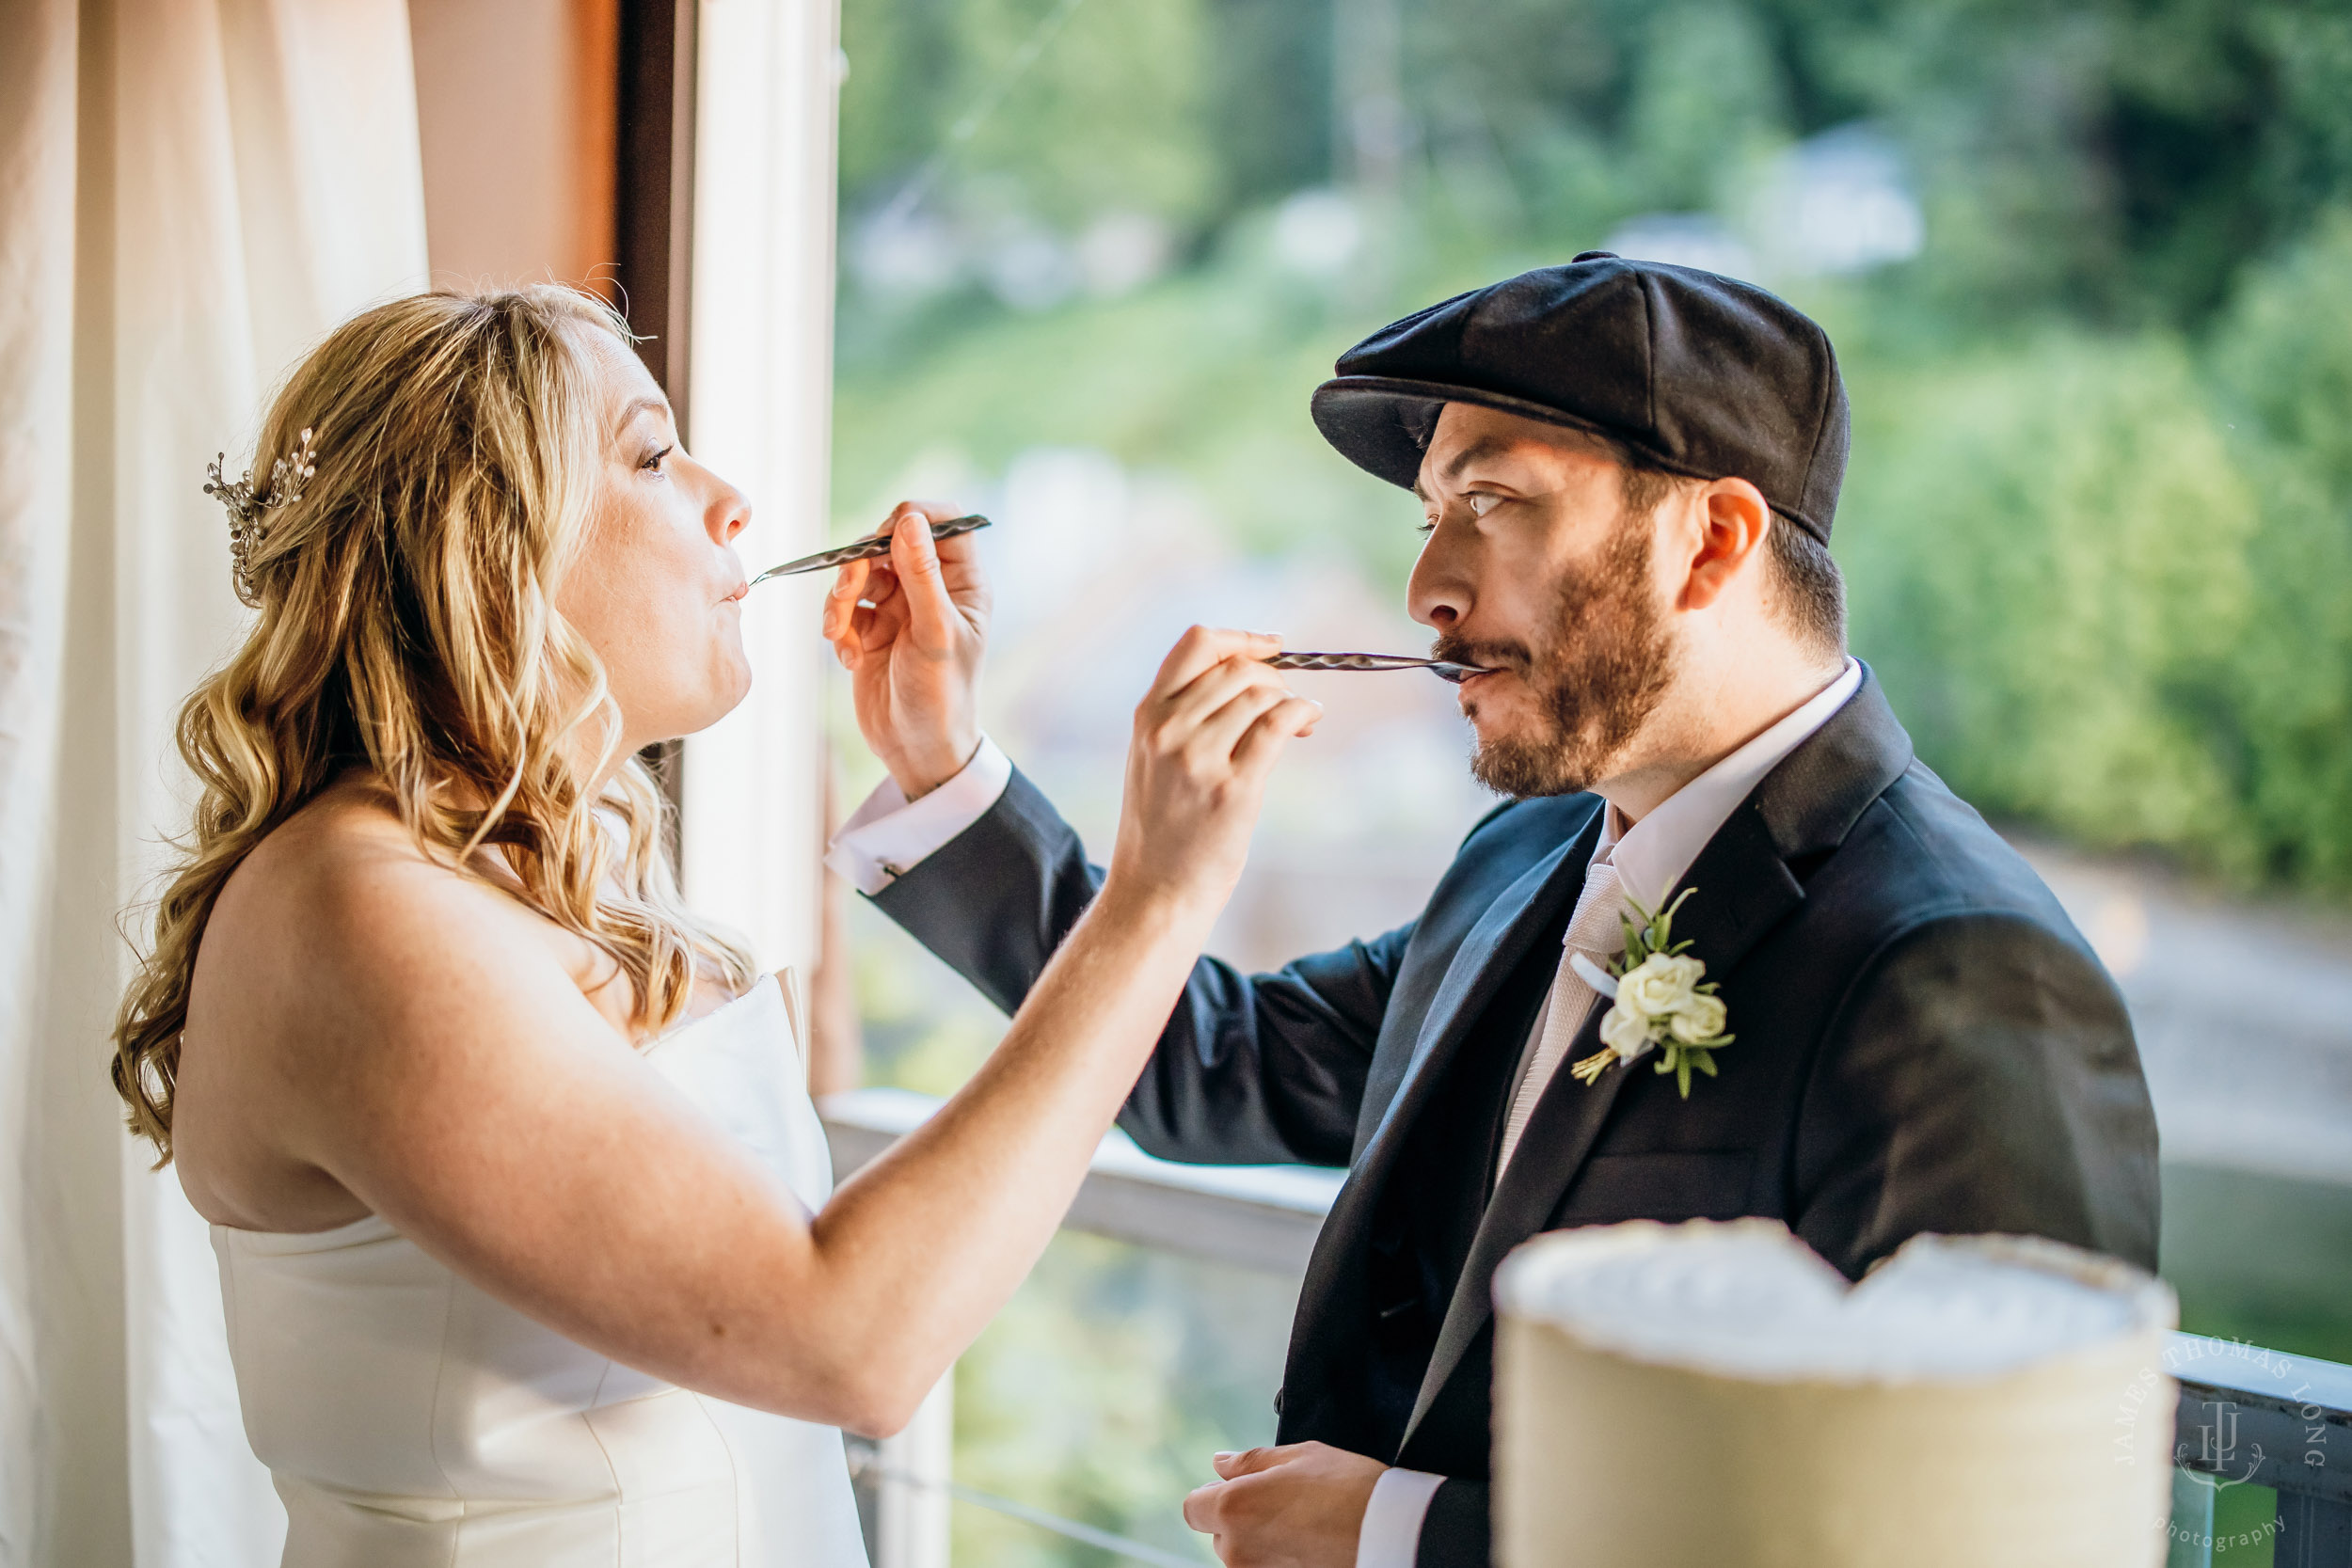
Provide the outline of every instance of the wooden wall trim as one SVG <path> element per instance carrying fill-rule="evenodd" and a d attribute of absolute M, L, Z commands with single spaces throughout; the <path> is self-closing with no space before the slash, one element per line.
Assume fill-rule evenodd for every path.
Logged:
<path fill-rule="evenodd" d="M 680 440 L 688 443 L 693 213 L 697 0 L 619 0 L 617 122 L 614 166 L 615 278 L 621 304 L 644 364 L 670 400 Z M 683 800 L 684 746 L 675 740 L 649 747 L 643 755 L 672 807 L 668 847 L 674 866 L 678 863 L 678 816 Z"/>
<path fill-rule="evenodd" d="M 625 310 L 644 364 L 671 401 L 682 439 L 689 439 L 689 365 L 694 170 L 696 0 L 619 0 L 618 127 L 615 181 L 616 273 Z"/>

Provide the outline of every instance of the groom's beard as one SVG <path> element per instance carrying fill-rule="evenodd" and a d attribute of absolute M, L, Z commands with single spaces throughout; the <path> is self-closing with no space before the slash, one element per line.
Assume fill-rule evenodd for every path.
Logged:
<path fill-rule="evenodd" d="M 1628 518 L 1593 570 L 1569 574 L 1559 584 L 1550 637 L 1539 647 L 1441 635 L 1431 649 L 1433 657 L 1510 670 L 1530 687 L 1540 713 L 1535 732 L 1476 742 L 1470 769 L 1481 784 L 1501 794 L 1522 799 L 1581 792 L 1601 779 L 1661 702 L 1673 680 L 1676 648 L 1650 580 L 1651 536 L 1646 518 Z M 1466 710 L 1475 719 L 1475 699 Z"/>

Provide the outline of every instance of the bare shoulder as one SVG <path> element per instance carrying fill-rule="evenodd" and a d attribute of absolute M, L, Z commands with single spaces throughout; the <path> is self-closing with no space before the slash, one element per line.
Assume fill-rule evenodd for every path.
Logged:
<path fill-rule="evenodd" d="M 322 1169 L 321 1150 L 385 1104 L 404 1074 L 428 1070 L 475 1039 L 466 1022 L 510 1016 L 519 1007 L 564 1015 L 580 1007 L 593 950 L 501 891 L 430 858 L 387 803 L 364 786 L 329 791 L 268 835 L 227 879 L 208 922 L 196 957 L 176 1088 L 174 1145 L 183 1186 L 207 1217 L 262 1229 L 323 1228 L 365 1210 Z"/>
<path fill-rule="evenodd" d="M 464 954 L 496 955 L 491 973 L 517 962 L 564 970 L 565 933 L 497 888 L 433 859 L 417 844 L 388 801 L 362 784 L 332 788 L 264 838 L 224 885 L 199 949 L 192 1007 L 207 990 L 234 1010 L 240 998 L 289 1001 L 321 990 L 348 1006 L 437 977 L 457 984 L 485 966 L 452 961 Z"/>

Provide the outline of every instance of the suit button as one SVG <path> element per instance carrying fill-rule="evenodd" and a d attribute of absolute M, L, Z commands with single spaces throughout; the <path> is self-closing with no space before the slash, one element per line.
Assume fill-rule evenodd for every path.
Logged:
<path fill-rule="evenodd" d="M 1272 1405 L 1274 1413 L 1279 1417 L 1283 1414 L 1284 1402 L 1284 1390 L 1278 1388 L 1272 1399 Z"/>

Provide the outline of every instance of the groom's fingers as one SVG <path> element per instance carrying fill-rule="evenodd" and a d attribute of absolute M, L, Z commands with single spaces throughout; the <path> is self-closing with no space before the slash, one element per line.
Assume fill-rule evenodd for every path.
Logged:
<path fill-rule="evenodd" d="M 958 591 L 985 612 L 987 594 L 976 577 L 977 565 L 966 536 L 948 541 L 944 550 L 930 538 L 930 524 L 957 515 L 956 509 L 938 502 L 902 501 L 870 537 L 891 540 L 889 556 L 850 562 L 839 568 L 823 605 L 822 635 L 834 642 L 845 664 L 855 667 L 850 641 L 864 652 L 879 651 L 913 626 L 916 641 L 931 650 L 946 647 L 961 621 L 954 604 Z"/>
<path fill-rule="evenodd" d="M 930 519 L 921 509 L 903 505 L 897 516 L 890 555 L 891 567 L 907 600 L 907 624 L 917 645 L 936 652 L 952 646 L 962 625 L 946 583 L 937 546 L 930 534 Z"/>
<path fill-rule="evenodd" d="M 909 516 L 919 517 L 929 521 L 945 521 L 957 515 L 954 509 L 942 503 L 909 499 L 900 501 L 867 538 L 893 538 L 901 525 Z"/>
<path fill-rule="evenodd" d="M 1219 1479 L 1196 1489 L 1184 1497 L 1182 1512 L 1185 1524 L 1197 1532 L 1214 1535 L 1221 1534 L 1228 1482 L 1256 1467 L 1260 1457 L 1269 1450 L 1254 1449 L 1244 1452 L 1219 1452 L 1212 1455 L 1212 1465 Z"/>
<path fill-rule="evenodd" d="M 865 597 L 873 568 L 871 561 L 855 561 L 848 563 L 838 570 L 834 583 L 826 595 L 822 610 L 822 632 L 825 637 L 838 645 L 848 634 L 855 617 L 860 600 Z"/>
<path fill-rule="evenodd" d="M 1182 1511 L 1185 1524 L 1196 1532 L 1214 1536 L 1220 1559 L 1226 1558 L 1226 1538 L 1250 1534 L 1264 1527 L 1266 1499 L 1257 1490 L 1267 1483 L 1238 1484 L 1249 1477 L 1283 1465 L 1297 1455 L 1298 1445 L 1256 1448 L 1241 1452 L 1218 1452 L 1212 1457 L 1213 1466 L 1220 1479 L 1196 1489 L 1185 1497 Z"/>
<path fill-rule="evenodd" d="M 1188 1528 L 1200 1533 L 1216 1535 L 1217 1494 L 1222 1493 L 1224 1482 L 1207 1483 L 1185 1496 L 1181 1508 L 1182 1517 Z"/>
<path fill-rule="evenodd" d="M 840 610 L 844 624 L 861 600 L 866 600 L 886 590 L 891 581 L 889 561 L 887 556 L 879 559 L 870 557 L 848 562 L 836 569 L 834 584 L 828 593 L 824 611 L 827 637 L 832 637 L 836 605 Z M 913 511 L 919 514 L 924 503 L 903 502 L 866 538 L 892 538 L 901 516 Z"/>
<path fill-rule="evenodd" d="M 1236 1453 L 1219 1453 L 1213 1456 L 1213 1465 L 1221 1480 L 1229 1481 L 1263 1470 L 1284 1462 L 1292 1456 L 1295 1445 L 1257 1447 Z"/>
<path fill-rule="evenodd" d="M 903 593 L 883 590 L 871 598 L 871 608 L 860 610 L 861 644 L 865 651 L 871 653 L 883 651 L 898 641 L 903 635 L 909 619 L 908 599 Z"/>

